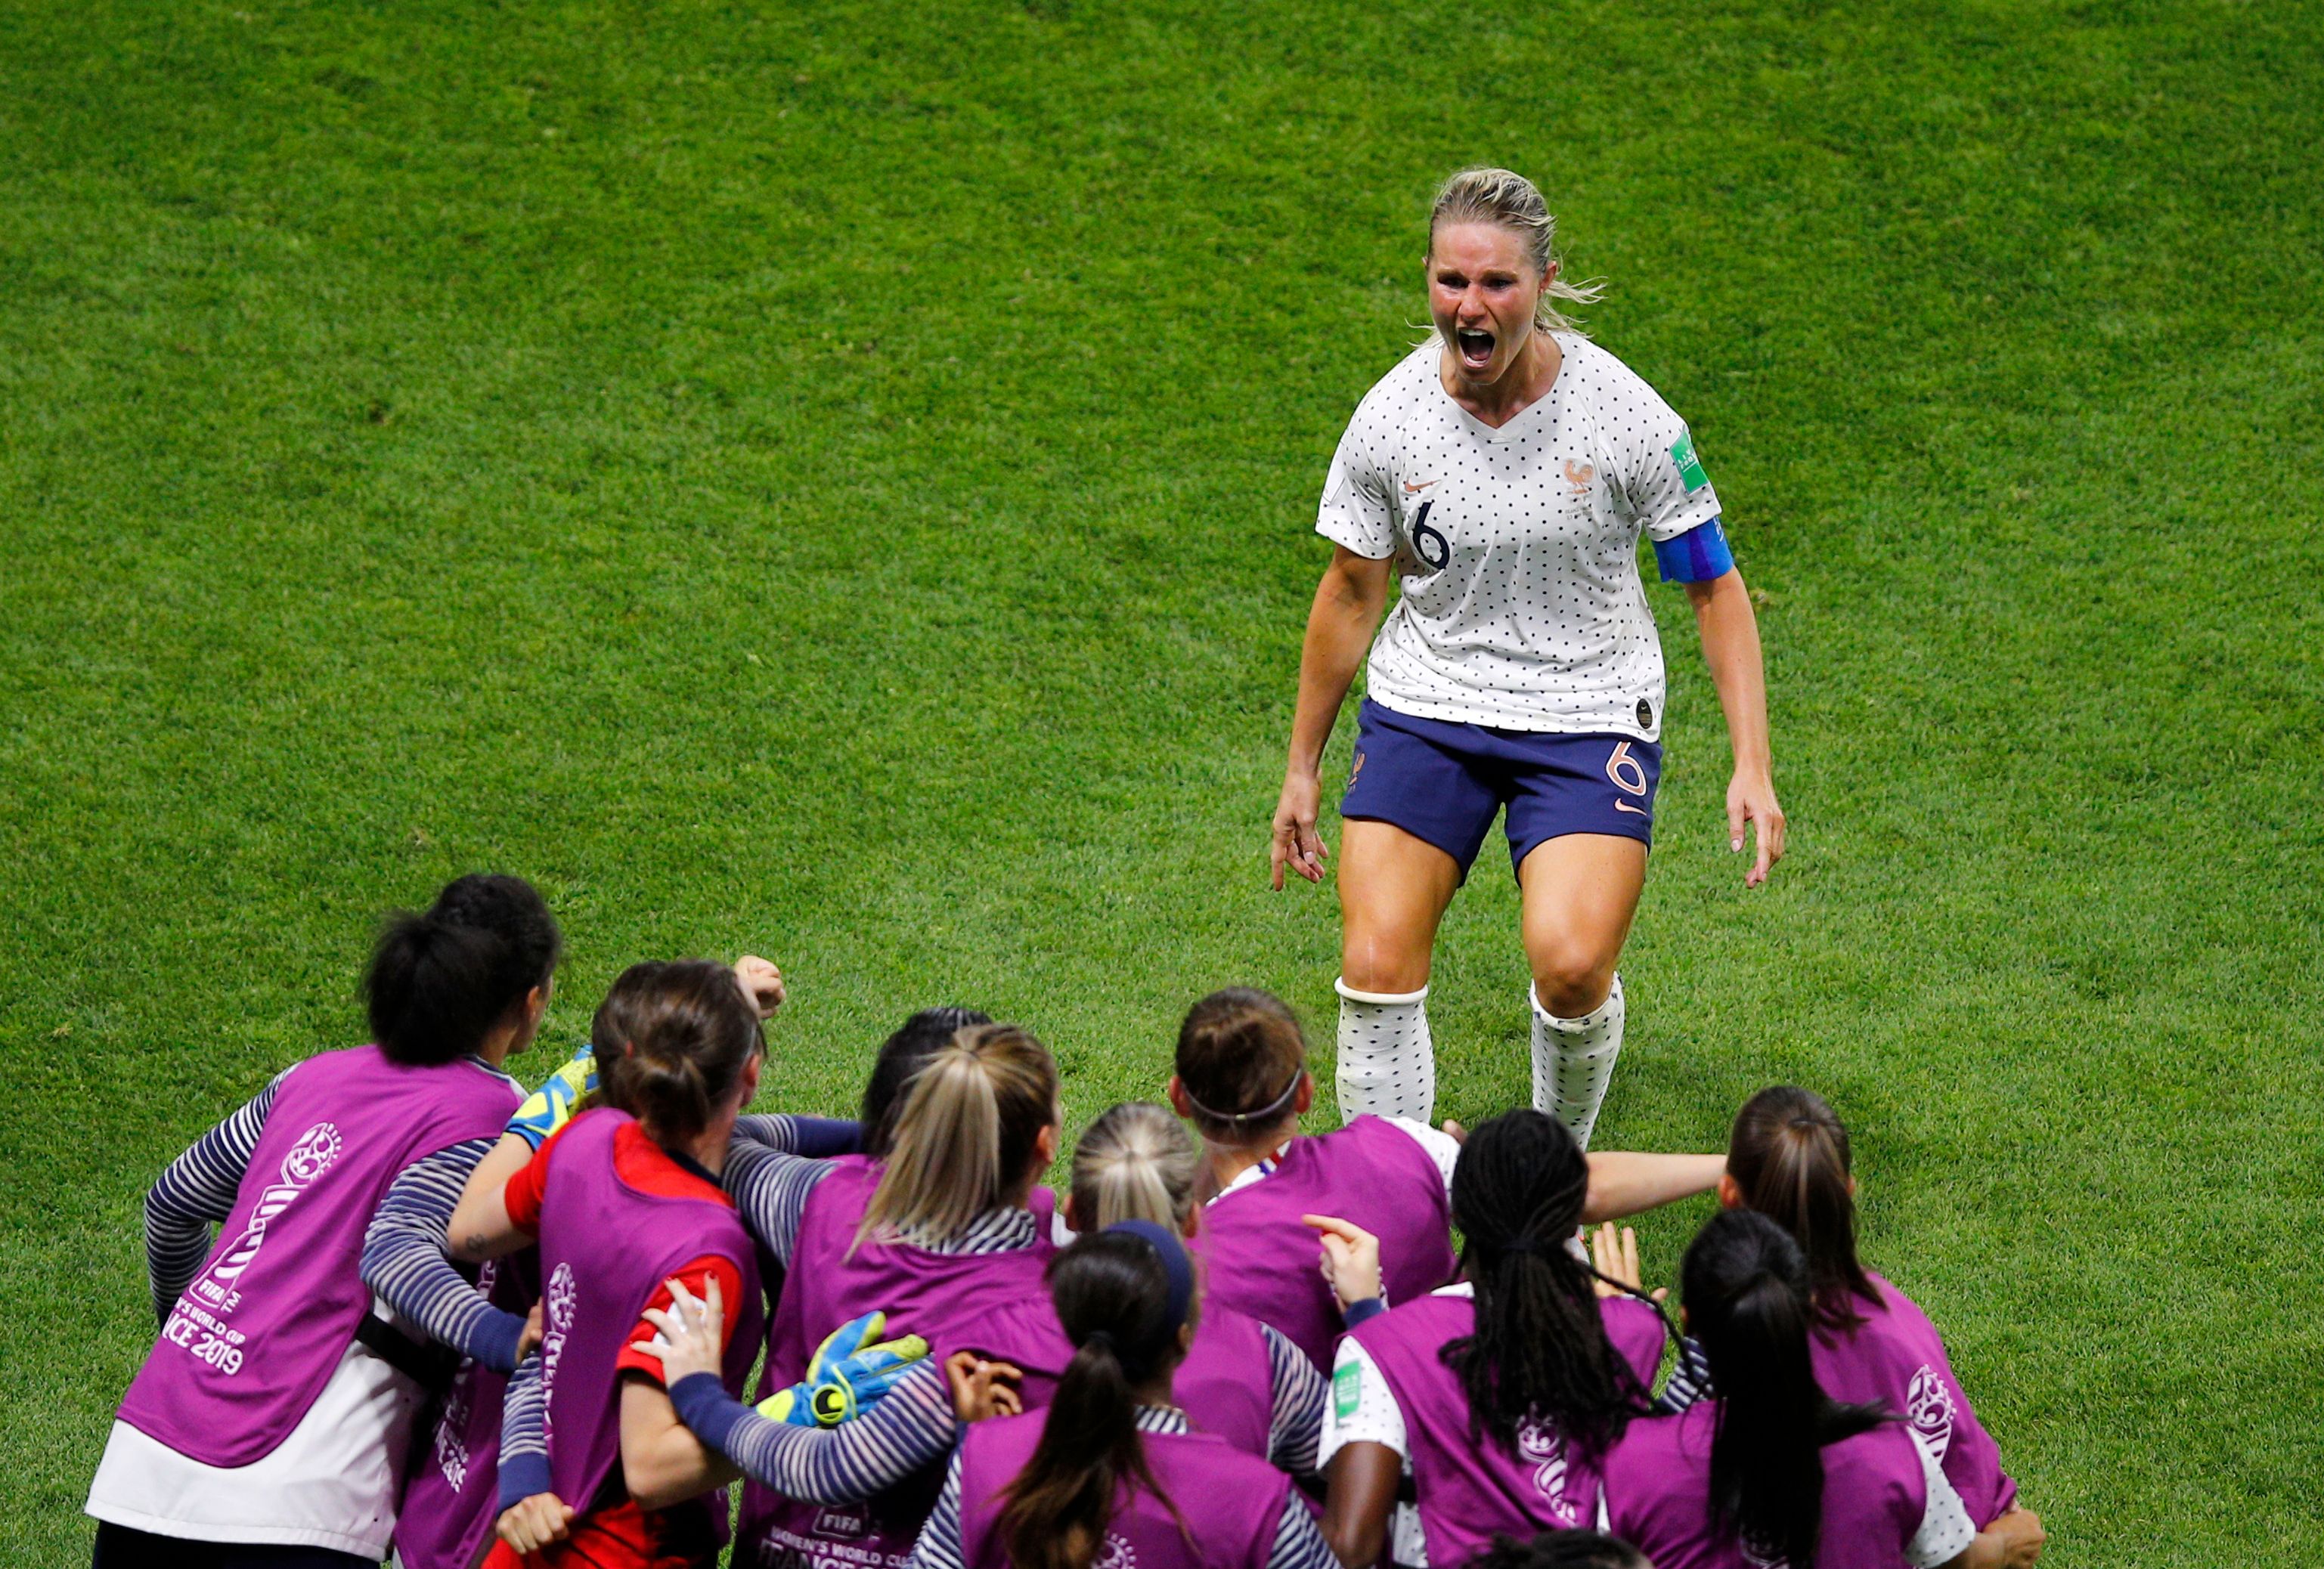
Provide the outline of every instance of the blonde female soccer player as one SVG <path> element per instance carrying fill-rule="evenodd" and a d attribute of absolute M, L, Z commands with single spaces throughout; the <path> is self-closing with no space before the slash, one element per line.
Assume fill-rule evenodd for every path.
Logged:
<path fill-rule="evenodd" d="M 1431 1118 L 1434 1065 L 1425 1006 L 1435 930 L 1497 815 L 1504 811 L 1530 968 L 1534 1102 L 1588 1142 L 1622 1040 L 1625 1002 L 1616 967 L 1644 882 L 1660 765 L 1665 669 L 1636 561 L 1639 534 L 1652 540 L 1662 577 L 1685 584 L 1728 725 L 1735 766 L 1727 798 L 1731 848 L 1756 824 L 1757 854 L 1745 881 L 1757 886 L 1784 850 L 1784 820 L 1772 784 L 1763 671 L 1754 611 L 1721 529 L 1720 507 L 1683 422 L 1638 375 L 1578 332 L 1554 305 L 1596 296 L 1561 279 L 1553 218 L 1534 184 L 1506 170 L 1471 169 L 1452 176 L 1434 202 L 1425 270 L 1434 335 L 1379 381 L 1358 408 L 1333 461 L 1316 528 L 1336 546 L 1310 610 L 1285 783 L 1273 821 L 1272 873 L 1321 881 L 1327 850 L 1317 832 L 1320 758 L 1369 640 L 1368 686 L 1347 792 L 1339 884 L 1343 917 L 1338 1082 L 1342 1111 Z M 1403 593 L 1375 638 L 1393 577 Z"/>

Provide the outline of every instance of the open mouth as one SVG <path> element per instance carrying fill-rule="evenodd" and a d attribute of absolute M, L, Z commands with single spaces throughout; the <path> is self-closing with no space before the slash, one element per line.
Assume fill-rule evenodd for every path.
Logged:
<path fill-rule="evenodd" d="M 1473 370 L 1483 369 L 1490 361 L 1496 340 L 1491 333 L 1479 329 L 1459 328 L 1456 332 L 1456 345 L 1460 357 L 1465 367 Z"/>

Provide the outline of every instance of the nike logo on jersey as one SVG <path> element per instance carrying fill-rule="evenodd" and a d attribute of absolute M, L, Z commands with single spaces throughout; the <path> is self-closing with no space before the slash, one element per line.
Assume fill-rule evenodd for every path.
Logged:
<path fill-rule="evenodd" d="M 1403 491 L 1408 495 L 1416 494 L 1438 482 L 1437 480 L 1417 483 L 1406 482 L 1403 483 Z"/>
<path fill-rule="evenodd" d="M 1613 803 L 1617 812 L 1625 812 L 1639 815 L 1649 815 L 1646 812 L 1626 802 L 1618 801 Z"/>

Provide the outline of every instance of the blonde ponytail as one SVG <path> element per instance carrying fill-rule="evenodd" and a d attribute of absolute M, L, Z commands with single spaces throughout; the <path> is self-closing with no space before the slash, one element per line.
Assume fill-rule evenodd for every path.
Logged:
<path fill-rule="evenodd" d="M 1559 311 L 1552 302 L 1560 299 L 1578 304 L 1595 304 L 1603 295 L 1603 282 L 1569 283 L 1562 274 L 1562 259 L 1555 248 L 1555 219 L 1538 188 L 1524 177 L 1504 168 L 1475 167 L 1458 170 L 1442 184 L 1433 203 L 1429 228 L 1432 243 L 1437 229 L 1448 224 L 1489 223 L 1516 232 L 1525 243 L 1528 257 L 1538 272 L 1546 277 L 1558 269 L 1536 305 L 1535 326 L 1542 330 L 1572 332 L 1587 335 L 1580 325 Z"/>
<path fill-rule="evenodd" d="M 1181 1231 L 1192 1208 L 1199 1163 L 1194 1145 L 1178 1119 L 1161 1106 L 1146 1102 L 1120 1103 L 1103 1113 L 1084 1130 L 1076 1144 L 1072 1167 L 1072 1197 L 1077 1222 L 1087 1230 L 1102 1230 L 1124 1220 L 1141 1220 Z"/>
<path fill-rule="evenodd" d="M 883 1173 L 856 1234 L 853 1246 L 876 1237 L 926 1244 L 954 1236 L 978 1216 L 998 1206 L 1032 1164 L 1040 1132 L 1056 1121 L 1057 1072 L 1052 1055 L 1031 1033 L 1011 1024 L 983 1024 L 966 1027 L 929 1058 L 908 1083 Z"/>

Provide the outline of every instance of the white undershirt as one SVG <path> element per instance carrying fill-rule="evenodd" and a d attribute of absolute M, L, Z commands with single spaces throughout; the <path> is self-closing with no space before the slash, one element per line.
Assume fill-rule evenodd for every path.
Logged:
<path fill-rule="evenodd" d="M 124 1422 L 115 1421 L 85 1510 L 96 1519 L 153 1534 L 199 1541 L 309 1546 L 382 1560 L 393 1533 L 405 1456 L 422 1396 L 417 1385 L 359 1342 L 351 1342 L 317 1399 L 290 1435 L 272 1452 L 245 1466 L 220 1468 L 189 1458 Z"/>

